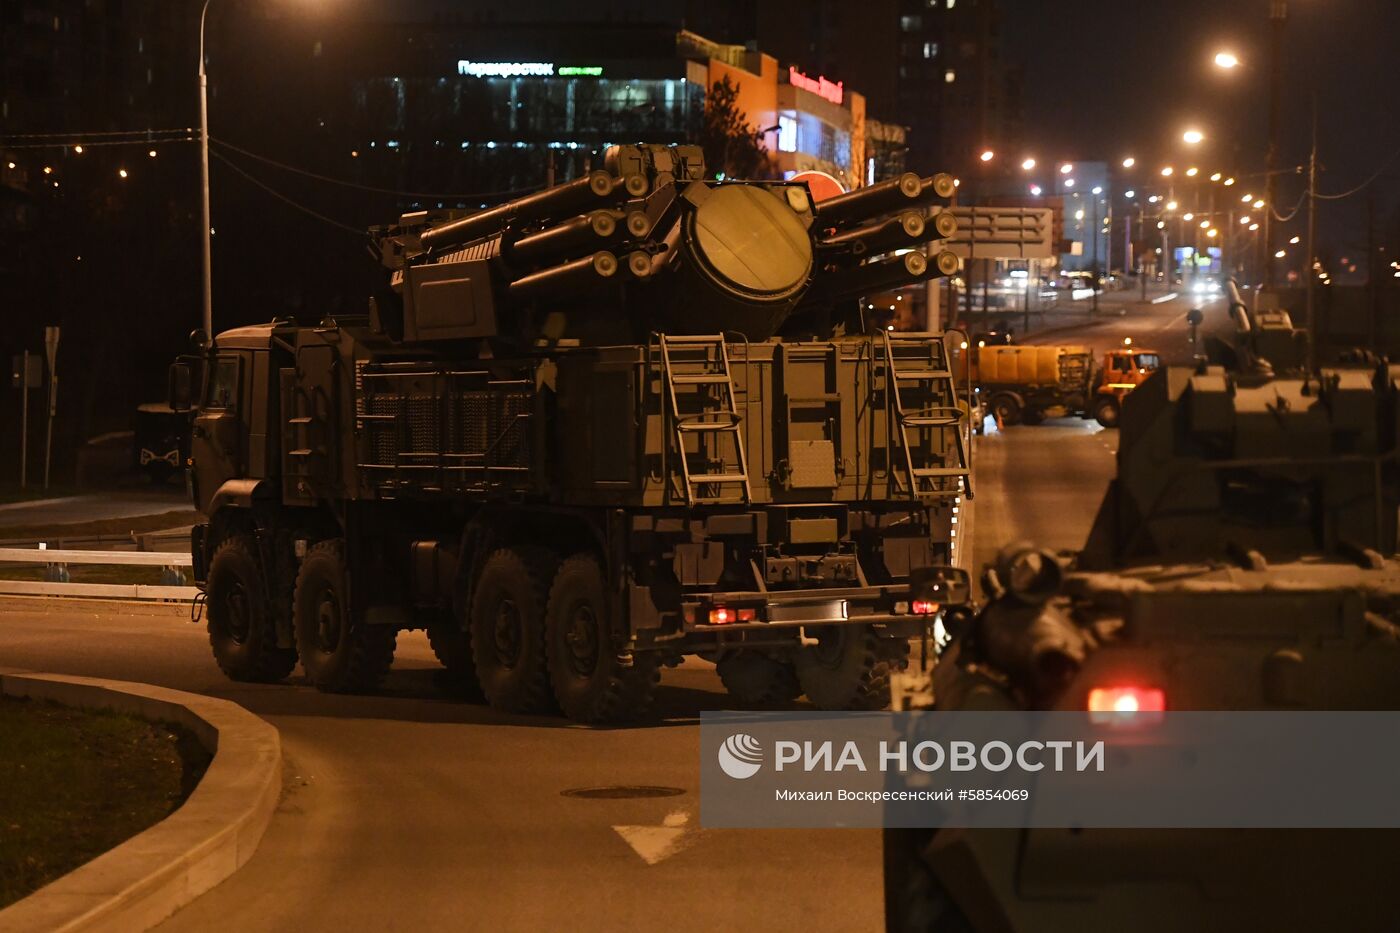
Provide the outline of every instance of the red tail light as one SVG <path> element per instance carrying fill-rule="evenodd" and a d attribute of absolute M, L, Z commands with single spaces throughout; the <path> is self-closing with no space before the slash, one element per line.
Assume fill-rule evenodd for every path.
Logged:
<path fill-rule="evenodd" d="M 728 624 L 739 622 L 754 622 L 756 618 L 756 609 L 749 608 L 713 607 L 709 612 L 709 623 L 717 625 Z"/>
<path fill-rule="evenodd" d="M 1114 724 L 1143 724 L 1160 721 L 1161 715 L 1165 710 L 1165 695 L 1163 689 L 1126 686 L 1094 688 L 1089 691 L 1087 704 L 1091 722 Z M 1151 714 L 1144 717 L 1136 714 Z"/>
<path fill-rule="evenodd" d="M 940 607 L 939 603 L 925 600 L 913 600 L 911 604 L 911 610 L 913 614 L 920 615 L 930 615 L 938 612 Z"/>

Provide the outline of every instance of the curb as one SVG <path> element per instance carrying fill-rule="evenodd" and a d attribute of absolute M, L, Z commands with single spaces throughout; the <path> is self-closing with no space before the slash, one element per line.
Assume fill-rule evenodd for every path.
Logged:
<path fill-rule="evenodd" d="M 141 684 L 62 675 L 29 673 L 0 668 L 0 695 L 54 701 L 68 706 L 109 709 L 149 719 L 173 722 L 190 729 L 214 757 L 201 781 L 184 804 L 167 818 L 0 912 L 0 933 L 27 933 L 41 931 L 129 931 L 150 929 L 234 873 L 255 851 L 279 802 L 282 789 L 281 737 L 275 727 L 232 702 Z"/>

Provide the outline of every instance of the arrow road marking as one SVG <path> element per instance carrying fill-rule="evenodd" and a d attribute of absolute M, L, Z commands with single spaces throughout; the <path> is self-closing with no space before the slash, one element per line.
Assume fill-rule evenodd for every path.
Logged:
<path fill-rule="evenodd" d="M 661 825 L 616 825 L 612 827 L 626 843 L 649 865 L 654 865 L 688 847 L 694 840 L 696 834 L 686 827 L 690 816 L 683 810 L 675 810 L 668 814 Z"/>

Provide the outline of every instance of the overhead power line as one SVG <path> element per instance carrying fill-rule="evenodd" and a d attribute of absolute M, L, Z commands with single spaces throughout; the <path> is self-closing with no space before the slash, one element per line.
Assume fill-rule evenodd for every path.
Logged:
<path fill-rule="evenodd" d="M 1340 200 L 1354 195 L 1361 192 L 1377 180 L 1400 156 L 1400 151 L 1397 151 L 1384 163 L 1365 181 L 1356 187 L 1343 193 L 1332 195 L 1317 193 L 1316 195 L 1319 199 L 1330 200 Z"/>
<path fill-rule="evenodd" d="M 198 137 L 169 137 L 167 138 L 154 138 L 68 142 L 37 142 L 14 144 L 0 142 L 0 149 L 11 150 L 70 148 L 81 145 L 84 149 L 100 147 L 121 146 L 149 146 L 160 144 L 195 141 Z"/>
<path fill-rule="evenodd" d="M 342 223 L 296 201 L 273 188 L 260 180 L 243 169 L 226 157 L 216 151 L 211 151 L 212 155 L 248 181 L 284 203 L 318 220 L 342 230 L 361 236 L 367 234 L 365 229 Z"/>
<path fill-rule="evenodd" d="M 71 139 L 76 144 L 86 145 L 88 140 L 106 137 L 124 136 L 176 134 L 198 135 L 197 130 L 191 127 L 184 128 L 123 130 L 107 131 L 78 131 L 0 135 L 0 144 L 5 144 L 4 141 L 12 139 Z"/>
<path fill-rule="evenodd" d="M 211 135 L 211 143 L 285 171 L 291 172 L 329 184 L 375 193 L 407 197 L 447 200 L 476 201 L 500 199 L 504 200 L 537 190 L 533 187 L 496 191 L 465 193 L 449 193 L 410 191 L 371 186 L 335 178 L 294 166 L 248 150 Z"/>

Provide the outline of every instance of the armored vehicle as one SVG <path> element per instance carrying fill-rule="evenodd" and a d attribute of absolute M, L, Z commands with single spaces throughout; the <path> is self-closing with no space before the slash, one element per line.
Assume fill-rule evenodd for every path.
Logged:
<path fill-rule="evenodd" d="M 932 692 L 938 709 L 1143 710 L 1400 709 L 1400 561 L 1397 557 L 1397 429 L 1400 425 L 1400 368 L 1358 356 L 1356 365 L 1307 369 L 1304 339 L 1285 312 L 1251 313 L 1231 288 L 1239 334 L 1233 345 L 1213 340 L 1197 366 L 1167 366 L 1152 375 L 1123 400 L 1118 468 L 1083 551 L 1070 561 L 1025 544 L 1010 545 L 984 575 L 990 601 L 976 617 L 966 616 L 933 672 Z M 1398 902 L 1389 875 L 1394 832 L 1097 830 L 886 831 L 887 925 L 896 930 L 1263 929 L 1393 929 Z"/>
<path fill-rule="evenodd" d="M 951 177 L 906 175 L 816 204 L 804 184 L 711 182 L 695 147 L 621 146 L 588 176 L 477 213 L 415 213 L 374 234 L 389 283 L 363 317 L 245 327 L 221 334 L 207 351 L 207 377 L 195 420 L 191 473 L 197 506 L 209 519 L 192 532 L 195 573 L 207 596 L 209 633 L 217 663 L 233 679 L 280 681 L 300 662 L 309 680 L 327 691 L 368 690 L 386 674 L 400 629 L 424 628 L 442 664 L 477 684 L 492 706 L 524 712 L 558 708 L 582 722 L 623 718 L 645 708 L 662 667 L 693 653 L 715 661 L 726 688 L 745 703 L 806 696 L 823 709 L 885 704 L 890 670 L 906 662 L 908 640 L 969 589 L 949 561 L 959 497 L 971 494 L 960 414 L 943 335 L 867 333 L 858 296 L 952 272 L 957 259 L 925 244 L 952 233 L 951 216 L 935 208 L 954 191 Z"/>

